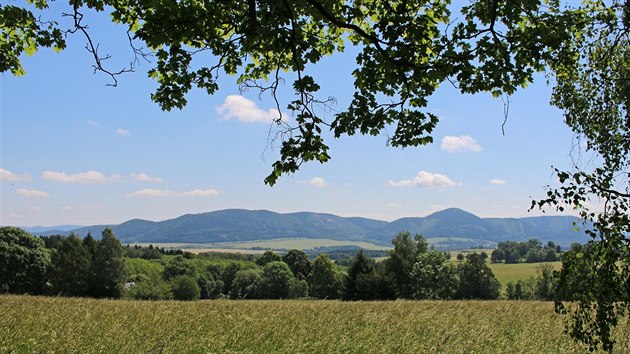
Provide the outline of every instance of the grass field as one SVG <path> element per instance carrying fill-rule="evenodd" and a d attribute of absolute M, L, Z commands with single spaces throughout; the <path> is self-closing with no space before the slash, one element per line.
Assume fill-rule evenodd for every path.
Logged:
<path fill-rule="evenodd" d="M 493 302 L 463 301 L 442 302 L 436 301 L 355 302 L 290 300 L 270 301 L 233 301 L 221 300 L 186 303 L 170 301 L 152 302 L 10 296 L 0 296 L 0 352 L 97 352 L 120 353 L 191 353 L 212 352 L 271 353 L 528 353 L 577 353 L 586 351 L 564 334 L 562 318 L 553 313 L 551 303 L 497 301 Z M 630 330 L 625 322 L 616 332 L 617 348 L 623 351 L 630 349 Z"/>
<path fill-rule="evenodd" d="M 562 266 L 561 260 L 556 262 L 525 263 L 510 264 L 498 263 L 489 263 L 488 265 L 492 270 L 494 274 L 504 288 L 510 280 L 516 281 L 519 280 L 524 280 L 531 276 L 537 276 L 537 268 L 544 264 L 549 264 L 556 270 L 560 270 Z"/>

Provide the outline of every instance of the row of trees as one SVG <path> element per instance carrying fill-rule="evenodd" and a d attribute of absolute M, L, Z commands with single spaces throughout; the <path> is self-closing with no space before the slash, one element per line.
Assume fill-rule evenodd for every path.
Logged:
<path fill-rule="evenodd" d="M 409 299 L 495 299 L 499 297 L 499 283 L 481 255 L 474 253 L 467 255 L 464 262 L 454 266 L 449 262 L 446 253 L 428 249 L 427 241 L 420 235 L 413 237 L 407 232 L 402 232 L 393 239 L 394 249 L 390 253 L 389 257 L 382 262 L 376 263 L 359 252 L 350 266 L 344 281 L 343 298 L 347 300 L 366 300 L 402 298 Z"/>
<path fill-rule="evenodd" d="M 126 279 L 122 245 L 109 229 L 104 230 L 101 239 L 97 241 L 89 235 L 83 239 L 73 236 L 55 239 L 51 248 L 47 248 L 43 240 L 35 237 L 18 228 L 12 227 L 1 227 L 0 232 L 0 293 L 22 293 L 70 296 L 86 296 L 100 298 L 117 298 L 122 295 L 124 283 Z"/>
<path fill-rule="evenodd" d="M 153 300 L 173 298 L 183 300 L 226 298 L 237 299 L 280 299 L 308 297 L 326 299 L 361 300 L 420 299 L 495 299 L 499 297 L 500 286 L 486 262 L 487 254 L 469 253 L 462 262 L 452 264 L 445 253 L 429 249 L 426 240 L 420 235 L 411 236 L 408 232 L 399 233 L 392 241 L 394 248 L 383 262 L 376 262 L 361 251 L 352 259 L 346 271 L 342 271 L 327 254 L 321 254 L 312 260 L 301 250 L 292 250 L 281 256 L 269 250 L 259 257 L 239 256 L 243 262 L 231 261 L 222 267 L 215 264 L 206 264 L 201 267 L 193 261 L 196 256 L 188 253 L 168 251 L 157 247 L 122 246 L 110 229 L 104 230 L 99 241 L 88 235 L 81 240 L 78 236 L 37 238 L 18 228 L 4 226 L 0 231 L 0 293 L 20 293 L 117 298 L 124 296 L 136 299 Z M 590 272 L 579 255 L 593 251 L 597 244 L 575 245 L 565 254 L 567 271 L 561 275 L 548 265 L 539 266 L 537 276 L 507 283 L 507 299 L 524 300 L 574 300 L 578 289 L 590 281 L 582 275 Z M 161 264 L 159 273 L 139 272 L 127 273 L 124 257 L 144 258 L 144 262 Z M 558 247 L 549 242 L 544 248 L 536 239 L 525 243 L 503 242 L 501 250 L 526 250 L 526 254 L 533 249 L 560 251 Z M 174 255 L 164 262 L 163 254 Z"/>
<path fill-rule="evenodd" d="M 247 263 L 231 262 L 223 267 L 211 264 L 201 268 L 189 257 L 178 255 L 164 262 L 158 249 L 151 247 L 123 247 L 110 230 L 106 229 L 98 242 L 90 234 L 83 239 L 73 236 L 38 239 L 20 229 L 10 227 L 0 229 L 0 263 L 2 267 L 0 292 L 119 298 L 124 295 L 136 299 L 165 299 L 172 298 L 184 300 L 220 298 L 245 299 L 267 298 L 271 299 L 312 297 L 324 299 L 367 300 L 406 298 L 411 299 L 491 299 L 499 297 L 499 284 L 481 255 L 469 254 L 464 262 L 452 267 L 444 253 L 428 249 L 426 240 L 420 234 L 413 237 L 406 231 L 393 238 L 394 248 L 383 262 L 377 263 L 361 251 L 354 257 L 346 273 L 340 269 L 327 254 L 321 254 L 311 261 L 305 253 L 299 250 L 292 250 L 281 256 L 267 250 L 251 267 Z M 162 270 L 156 275 L 142 273 L 126 274 L 124 253 L 156 260 L 163 263 Z"/>
<path fill-rule="evenodd" d="M 558 272 L 554 270 L 552 266 L 548 264 L 544 264 L 537 267 L 537 276 L 532 276 L 524 280 L 510 281 L 507 283 L 506 290 L 506 297 L 511 300 L 541 300 L 546 301 L 559 299 L 560 295 L 559 287 L 559 279 Z"/>
<path fill-rule="evenodd" d="M 172 295 L 178 299 L 214 298 L 225 297 L 233 299 L 279 299 L 308 297 L 326 299 L 361 300 L 389 300 L 398 298 L 413 299 L 494 299 L 499 297 L 499 283 L 485 263 L 485 258 L 477 254 L 469 254 L 464 262 L 455 266 L 450 264 L 445 253 L 428 249 L 426 241 L 421 235 L 412 236 L 406 232 L 396 235 L 393 241 L 395 247 L 386 260 L 378 263 L 360 251 L 352 260 L 346 272 L 341 271 L 327 254 L 321 254 L 311 261 L 303 251 L 292 250 L 281 256 L 269 250 L 255 260 L 257 267 L 246 267 L 234 261 L 223 268 L 211 265 L 203 269 L 194 266 L 193 261 L 183 256 L 177 256 L 166 263 L 159 279 L 150 279 L 144 276 L 133 278 L 135 284 L 128 291 L 128 296 L 139 299 L 162 299 L 168 297 L 166 282 L 176 280 L 182 283 L 187 279 L 189 297 L 179 296 L 174 290 Z"/>
<path fill-rule="evenodd" d="M 506 241 L 504 242 L 499 242 L 497 249 L 494 250 L 491 255 L 491 262 L 495 263 L 499 262 L 512 263 L 517 263 L 524 262 L 529 263 L 558 261 L 561 250 L 560 246 L 551 241 L 544 245 L 537 239 L 530 239 L 525 242 Z"/>

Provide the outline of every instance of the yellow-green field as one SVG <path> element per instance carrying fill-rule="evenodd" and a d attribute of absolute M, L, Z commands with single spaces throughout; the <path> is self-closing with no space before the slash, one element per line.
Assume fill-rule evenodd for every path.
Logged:
<path fill-rule="evenodd" d="M 254 241 L 232 242 L 202 243 L 151 243 L 155 246 L 166 248 L 174 248 L 195 253 L 216 251 L 220 252 L 243 253 L 264 253 L 260 249 L 283 250 L 297 249 L 304 250 L 320 247 L 347 246 L 354 246 L 369 250 L 384 250 L 391 249 L 391 247 L 380 246 L 368 242 L 356 241 L 344 241 L 328 239 L 287 238 L 282 239 L 260 240 Z M 138 245 L 144 246 L 148 246 L 148 243 L 138 243 Z"/>
<path fill-rule="evenodd" d="M 33 352 L 180 353 L 226 352 L 253 353 L 488 353 L 578 353 L 586 351 L 564 334 L 562 318 L 553 313 L 551 303 L 537 302 L 426 301 L 364 302 L 347 303 L 336 301 L 233 301 L 221 300 L 186 303 L 172 301 L 152 302 L 33 297 L 23 296 L 0 296 L 0 352 L 28 353 Z M 630 331 L 626 322 L 616 331 L 617 347 L 621 352 L 630 348 Z"/>
<path fill-rule="evenodd" d="M 527 279 L 531 276 L 536 276 L 538 267 L 547 264 L 551 265 L 556 270 L 560 270 L 562 266 L 561 260 L 556 262 L 525 263 L 508 264 L 502 263 L 489 263 L 488 265 L 492 270 L 494 274 L 504 288 L 510 280 L 514 281 Z"/>

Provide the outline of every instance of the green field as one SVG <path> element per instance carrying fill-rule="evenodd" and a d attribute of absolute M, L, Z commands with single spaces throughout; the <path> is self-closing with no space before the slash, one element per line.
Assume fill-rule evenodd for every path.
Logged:
<path fill-rule="evenodd" d="M 283 239 L 259 240 L 254 241 L 232 242 L 202 243 L 151 243 L 155 246 L 166 248 L 175 248 L 196 253 L 215 251 L 223 252 L 246 253 L 262 253 L 264 249 L 277 250 L 288 250 L 293 249 L 306 250 L 321 247 L 348 246 L 354 246 L 369 250 L 383 250 L 392 249 L 389 247 L 376 245 L 368 242 L 356 241 L 345 241 L 326 239 L 289 238 Z M 138 245 L 147 246 L 150 244 L 138 243 Z M 251 250 L 251 252 L 246 251 Z"/>
<path fill-rule="evenodd" d="M 189 302 L 162 301 L 156 302 L 17 296 L 0 296 L 0 352 L 97 352 L 120 353 L 180 353 L 223 352 L 262 353 L 276 352 L 287 353 L 574 353 L 586 351 L 564 334 L 562 318 L 553 313 L 551 303 L 537 302 L 483 301 L 435 301 L 355 302 L 291 300 L 267 301 L 230 301 L 224 300 Z M 625 322 L 616 332 L 617 349 L 630 348 L 630 332 Z"/>
<path fill-rule="evenodd" d="M 544 264 L 551 264 L 555 270 L 560 270 L 562 266 L 561 260 L 556 262 L 525 263 L 508 264 L 500 263 L 490 263 L 488 264 L 497 278 L 504 288 L 510 280 L 515 281 L 520 280 L 524 280 L 531 276 L 536 276 L 538 267 Z"/>

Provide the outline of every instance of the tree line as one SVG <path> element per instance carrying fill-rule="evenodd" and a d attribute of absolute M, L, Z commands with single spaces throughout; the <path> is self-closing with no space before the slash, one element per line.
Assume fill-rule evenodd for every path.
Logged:
<path fill-rule="evenodd" d="M 74 235 L 37 238 L 18 228 L 4 226 L 0 231 L 0 292 L 105 298 L 166 299 L 171 298 L 184 300 L 221 298 L 242 299 L 280 299 L 309 297 L 324 299 L 362 300 L 419 299 L 494 299 L 499 297 L 499 284 L 481 255 L 469 254 L 463 263 L 454 266 L 449 263 L 445 253 L 429 249 L 426 241 L 420 234 L 413 237 L 406 231 L 393 238 L 394 248 L 383 262 L 376 262 L 361 251 L 353 258 L 345 272 L 326 254 L 321 254 L 311 260 L 302 250 L 291 250 L 281 256 L 269 250 L 255 259 L 255 266 L 230 261 L 226 266 L 209 265 L 201 269 L 193 263 L 196 256 L 180 251 L 168 251 L 156 247 L 122 246 L 110 229 L 105 229 L 99 241 L 90 235 L 82 239 Z M 163 267 L 158 276 L 140 273 L 129 274 L 125 266 L 125 257 L 133 257 L 162 262 Z M 162 255 L 170 253 L 176 256 L 163 259 Z"/>
<path fill-rule="evenodd" d="M 544 247 L 540 240 L 534 238 L 524 242 L 507 241 L 498 243 L 497 249 L 494 250 L 491 255 L 491 261 L 494 263 L 502 262 L 509 263 L 525 263 L 548 262 L 559 261 L 562 251 L 560 246 L 551 241 L 549 241 Z"/>
<path fill-rule="evenodd" d="M 83 239 L 73 236 L 57 239 L 52 248 L 47 248 L 44 240 L 37 238 L 18 228 L 12 227 L 1 227 L 0 232 L 0 293 L 35 294 L 70 296 L 83 296 L 99 298 L 118 298 L 122 296 L 126 277 L 122 246 L 110 229 L 105 229 L 97 242 L 90 234 Z"/>
<path fill-rule="evenodd" d="M 500 284 L 486 263 L 488 256 L 484 253 L 470 253 L 456 263 L 450 262 L 448 253 L 430 249 L 424 236 L 401 232 L 391 241 L 394 247 L 383 261 L 377 262 L 361 250 L 343 268 L 333 261 L 328 254 L 321 254 L 312 259 L 302 250 L 291 250 L 282 255 L 267 251 L 260 255 L 212 255 L 216 263 L 199 262 L 205 257 L 182 251 L 150 246 L 122 245 L 110 229 L 105 229 L 99 241 L 89 234 L 82 239 L 74 235 L 37 238 L 18 228 L 4 226 L 0 231 L 0 293 L 20 293 L 105 298 L 124 298 L 147 300 L 173 299 L 184 300 L 227 298 L 234 299 L 277 299 L 306 298 L 358 300 L 429 299 L 497 299 L 500 295 Z M 562 295 L 566 299 L 571 291 L 559 291 L 560 284 L 572 284 L 576 282 L 560 281 L 559 273 L 548 266 L 539 268 L 537 277 L 507 283 L 506 298 L 518 300 L 553 300 Z M 504 242 L 498 250 L 523 249 L 523 245 L 539 247 L 541 242 L 531 240 L 526 243 Z M 132 269 L 124 264 L 132 259 L 143 260 L 138 269 Z M 573 254 L 583 250 L 575 244 L 568 254 L 568 261 L 576 258 Z M 143 268 L 147 265 L 158 265 L 154 272 Z M 558 247 L 549 243 L 545 249 L 559 251 Z"/>

